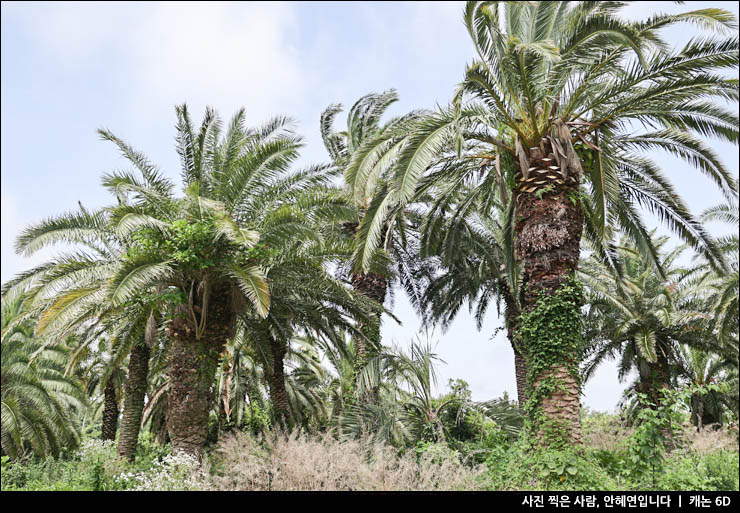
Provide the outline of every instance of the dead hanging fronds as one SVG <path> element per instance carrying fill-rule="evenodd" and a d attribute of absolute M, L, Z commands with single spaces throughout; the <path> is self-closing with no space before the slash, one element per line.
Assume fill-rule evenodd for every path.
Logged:
<path fill-rule="evenodd" d="M 572 142 L 572 137 L 569 127 L 559 118 L 553 121 L 549 138 L 553 149 L 553 154 L 564 178 L 568 178 L 570 172 L 579 176 L 583 171 L 579 157 L 574 148 Z"/>
<path fill-rule="evenodd" d="M 515 138 L 515 146 L 516 154 L 519 160 L 519 163 L 522 175 L 525 180 L 529 177 L 529 161 L 527 153 L 522 144 L 520 139 L 518 135 Z"/>
<path fill-rule="evenodd" d="M 146 323 L 145 332 L 145 342 L 148 347 L 151 348 L 153 347 L 156 341 L 157 329 L 157 322 L 154 308 L 152 309 Z"/>

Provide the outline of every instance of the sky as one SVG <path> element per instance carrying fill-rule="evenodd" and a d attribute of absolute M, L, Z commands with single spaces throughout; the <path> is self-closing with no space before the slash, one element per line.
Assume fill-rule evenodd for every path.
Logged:
<path fill-rule="evenodd" d="M 128 168 L 112 144 L 99 140 L 95 130 L 104 126 L 144 153 L 170 177 L 179 178 L 179 161 L 174 149 L 175 104 L 187 103 L 195 120 L 199 120 L 207 105 L 215 108 L 226 121 L 239 107 L 245 107 L 249 124 L 255 126 L 278 114 L 292 116 L 305 140 L 301 164 L 329 161 L 319 135 L 319 115 L 331 103 L 342 103 L 346 110 L 363 94 L 396 88 L 401 99 L 386 112 L 389 117 L 415 109 L 447 104 L 474 52 L 462 22 L 463 2 L 288 2 L 250 3 L 1 2 L 1 141 L 0 150 L 1 282 L 55 254 L 46 249 L 28 258 L 14 254 L 14 240 L 25 226 L 78 207 L 78 201 L 91 208 L 104 206 L 110 199 L 99 183 L 102 172 Z M 404 325 L 384 317 L 383 338 L 403 346 L 418 338 L 431 343 L 444 363 L 439 366 L 439 392 L 445 391 L 448 379 L 461 378 L 470 384 L 474 400 L 486 400 L 506 394 L 516 398 L 512 350 L 503 332 L 493 336 L 501 322 L 492 308 L 479 332 L 467 310 L 462 311 L 447 332 L 420 333 L 419 320 L 401 291 L 396 292 L 392 310 Z M 721 196 L 711 183 L 681 161 L 661 153 L 656 157 L 695 213 L 720 202 Z M 583 404 L 600 411 L 614 411 L 625 385 L 618 383 L 614 363 L 606 363 L 585 386 Z M 738 13 L 737 2 L 638 2 L 624 10 L 624 16 L 635 20 L 657 12 L 679 12 L 712 6 Z M 681 46 L 700 31 L 690 24 L 663 32 L 670 45 Z M 737 148 L 727 143 L 711 143 L 737 177 L 738 165 Z M 339 128 L 346 120 L 340 116 L 335 123 Z"/>

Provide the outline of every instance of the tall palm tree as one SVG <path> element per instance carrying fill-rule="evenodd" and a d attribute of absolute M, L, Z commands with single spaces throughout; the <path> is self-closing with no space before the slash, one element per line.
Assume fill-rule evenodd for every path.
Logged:
<path fill-rule="evenodd" d="M 428 170 L 443 166 L 452 157 L 477 158 L 492 173 L 500 169 L 501 181 L 511 192 L 515 206 L 515 251 L 522 264 L 522 312 L 528 321 L 522 334 L 531 357 L 528 363 L 532 428 L 544 440 L 543 426 L 557 427 L 557 440 L 580 441 L 578 365 L 581 351 L 579 318 L 581 295 L 574 281 L 584 228 L 608 247 L 609 226 L 621 226 L 657 264 L 657 256 L 636 207 L 640 205 L 658 214 L 669 227 L 717 266 L 725 265 L 717 245 L 693 216 L 657 164 L 642 152 L 657 148 L 679 156 L 713 180 L 732 204 L 737 201 L 736 180 L 717 156 L 700 138 L 706 136 L 738 143 L 738 115 L 713 100 L 737 102 L 737 81 L 715 72 L 736 69 L 738 61 L 738 36 L 695 39 L 678 51 L 670 50 L 658 30 L 682 22 L 692 22 L 721 33 L 737 29 L 733 14 L 713 7 L 674 15 L 658 15 L 637 23 L 619 19 L 620 2 L 467 2 L 463 18 L 478 57 L 468 67 L 451 106 L 421 120 L 411 132 L 387 134 L 364 152 L 381 159 L 386 142 L 401 139 L 388 194 L 367 212 L 359 227 L 367 242 L 363 247 L 364 262 L 377 246 L 385 207 L 412 201 Z M 488 151 L 462 155 L 463 141 L 472 140 L 487 144 Z M 347 173 L 363 174 L 363 158 L 357 158 Z M 445 155 L 442 151 L 456 145 L 458 155 Z M 559 316 L 547 308 L 559 304 Z"/>
<path fill-rule="evenodd" d="M 437 270 L 423 287 L 424 294 L 419 305 L 427 323 L 440 323 L 444 329 L 450 324 L 464 303 L 468 303 L 472 312 L 475 304 L 475 316 L 477 328 L 482 329 L 484 316 L 491 304 L 495 304 L 500 313 L 502 302 L 507 336 L 514 352 L 518 402 L 522 408 L 526 401 L 526 353 L 515 336 L 520 310 L 518 298 L 519 268 L 513 255 L 513 238 L 510 206 L 493 190 L 468 185 L 451 179 L 443 188 L 437 183 L 432 195 L 435 199 L 425 216 L 422 226 L 421 253 L 426 258 L 432 258 Z M 493 199 L 485 196 L 492 193 L 497 195 Z"/>
<path fill-rule="evenodd" d="M 300 185 L 326 181 L 321 167 L 290 174 L 288 167 L 297 156 L 300 140 L 291 130 L 288 119 L 277 118 L 256 129 L 247 129 L 244 124 L 244 110 L 237 112 L 223 135 L 220 118 L 209 108 L 198 131 L 194 129 L 185 105 L 177 107 L 177 150 L 181 159 L 184 196 L 175 197 L 173 183 L 141 154 L 106 130 L 100 130 L 101 137 L 116 144 L 139 173 L 114 172 L 105 176 L 102 184 L 116 196 L 118 204 L 110 209 L 109 223 L 118 237 L 126 241 L 123 252 L 106 269 L 106 285 L 92 290 L 77 287 L 56 301 L 57 310 L 74 310 L 71 306 L 84 301 L 103 302 L 114 307 L 137 302 L 157 302 L 166 312 L 166 333 L 169 339 L 168 364 L 169 381 L 167 425 L 174 450 L 200 455 L 205 442 L 216 366 L 227 339 L 233 335 L 237 313 L 252 309 L 260 315 L 266 315 L 269 305 L 269 291 L 260 264 L 268 248 L 250 224 L 266 206 L 294 202 Z M 19 240 L 19 249 L 32 251 L 56 238 L 74 242 L 86 240 L 84 230 L 70 233 L 68 218 L 47 222 L 26 231 Z M 285 219 L 283 237 L 293 235 L 291 219 Z"/>
<path fill-rule="evenodd" d="M 387 155 L 380 159 L 374 154 L 366 155 L 365 148 L 374 146 L 374 141 L 402 128 L 419 115 L 416 111 L 381 124 L 381 118 L 388 108 L 399 99 L 397 92 L 393 89 L 380 93 L 370 93 L 358 99 L 348 112 L 346 130 L 339 132 L 332 131 L 335 118 L 342 110 L 342 104 L 332 104 L 321 114 L 320 127 L 323 141 L 333 163 L 344 175 L 343 194 L 355 212 L 354 218 L 344 224 L 345 233 L 359 244 L 354 249 L 347 269 L 351 283 L 355 290 L 381 305 L 386 301 L 392 278 L 398 278 L 412 300 L 418 301 L 419 293 L 414 275 L 413 252 L 407 251 L 408 239 L 413 237 L 407 211 L 389 205 L 383 208 L 383 214 L 378 219 L 378 243 L 372 252 L 364 253 L 362 249 L 363 237 L 360 227 L 366 212 L 377 208 L 372 201 L 388 188 L 387 176 L 390 166 L 400 147 L 398 141 L 386 142 L 383 149 L 388 151 Z M 373 321 L 365 324 L 363 330 L 365 337 L 356 341 L 358 371 L 380 351 L 380 313 Z M 363 161 L 362 173 L 356 173 L 354 162 L 359 159 Z"/>

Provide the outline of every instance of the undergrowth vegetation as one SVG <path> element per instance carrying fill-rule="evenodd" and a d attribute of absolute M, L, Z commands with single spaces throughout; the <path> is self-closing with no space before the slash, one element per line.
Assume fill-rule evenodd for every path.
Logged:
<path fill-rule="evenodd" d="M 87 439 L 79 449 L 63 457 L 11 462 L 4 456 L 2 466 L 2 490 L 342 490 L 721 490 L 738 490 L 738 428 L 711 426 L 700 433 L 685 420 L 676 427 L 676 447 L 670 452 L 652 445 L 657 425 L 643 429 L 628 426 L 618 415 L 594 412 L 584 412 L 584 445 L 576 449 L 541 449 L 527 442 L 524 436 L 512 438 L 490 420 L 474 427 L 449 424 L 451 431 L 469 429 L 464 441 L 452 437 L 445 442 L 420 442 L 412 447 L 399 448 L 366 438 L 347 438 L 333 431 L 318 433 L 272 431 L 256 436 L 246 423 L 241 430 L 233 430 L 210 448 L 201 464 L 184 453 L 172 455 L 169 446 L 157 444 L 148 433 L 141 438 L 134 463 L 118 459 L 114 443 Z"/>

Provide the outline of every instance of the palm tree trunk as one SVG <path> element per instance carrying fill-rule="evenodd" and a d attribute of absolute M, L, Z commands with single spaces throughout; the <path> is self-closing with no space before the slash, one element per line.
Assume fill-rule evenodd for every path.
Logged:
<path fill-rule="evenodd" d="M 573 281 L 579 258 L 584 216 L 577 196 L 578 186 L 577 177 L 561 174 L 552 180 L 546 176 L 547 168 L 542 162 L 532 161 L 531 165 L 538 169 L 528 174 L 537 176 L 536 180 L 543 183 L 536 185 L 525 181 L 520 172 L 519 190 L 516 198 L 515 249 L 517 258 L 523 263 L 523 282 L 522 309 L 528 324 L 517 327 L 527 348 L 528 386 L 527 396 L 535 399 L 530 415 L 537 438 L 546 444 L 560 440 L 566 443 L 581 443 L 580 414 L 580 379 L 578 368 L 582 346 L 581 342 L 580 313 L 581 291 Z"/>
<path fill-rule="evenodd" d="M 697 431 L 700 432 L 702 431 L 704 418 L 704 404 L 703 399 L 699 395 L 698 399 L 697 410 L 696 417 L 697 415 Z"/>
<path fill-rule="evenodd" d="M 141 425 L 148 379 L 150 349 L 145 343 L 135 343 L 132 348 L 129 358 L 128 376 L 124 388 L 124 408 L 118 447 L 118 456 L 133 461 Z"/>
<path fill-rule="evenodd" d="M 663 401 L 663 396 L 662 391 L 670 388 L 670 366 L 666 352 L 662 348 L 658 347 L 657 361 L 655 367 L 655 381 L 654 388 L 656 395 L 656 405 L 661 405 Z M 663 429 L 663 434 L 665 441 L 665 446 L 668 451 L 675 449 L 675 442 L 673 434 L 673 426 L 669 425 Z"/>
<path fill-rule="evenodd" d="M 112 379 L 109 379 L 104 389 L 104 404 L 102 428 L 102 440 L 114 440 L 116 436 L 117 425 L 119 412 L 116 392 L 114 384 Z"/>
<path fill-rule="evenodd" d="M 514 362 L 518 402 L 519 408 L 523 409 L 527 399 L 527 385 L 526 378 L 527 374 L 526 355 L 523 340 L 516 340 L 517 332 L 518 318 L 520 314 L 519 308 L 505 280 L 501 280 L 499 284 L 502 291 L 505 305 L 505 310 L 504 314 L 507 330 L 507 336 L 514 352 Z"/>
<path fill-rule="evenodd" d="M 170 442 L 169 432 L 168 431 L 166 422 L 166 418 L 163 417 L 158 425 L 155 430 L 155 442 L 160 445 L 163 446 Z"/>
<path fill-rule="evenodd" d="M 269 376 L 269 386 L 270 396 L 273 408 L 274 417 L 277 425 L 285 429 L 289 426 L 289 405 L 287 393 L 285 385 L 284 359 L 286 352 L 285 346 L 275 339 L 271 339 L 270 344 L 273 360 L 272 369 Z"/>
<path fill-rule="evenodd" d="M 361 370 L 367 365 L 367 363 L 378 355 L 381 347 L 381 314 L 380 313 L 368 324 L 360 324 L 359 328 L 365 338 L 358 337 L 356 343 L 356 357 L 354 375 L 354 382 L 356 387 Z M 357 273 L 352 276 L 353 289 L 383 306 L 387 292 L 388 282 L 386 278 L 372 273 L 361 274 Z M 377 403 L 380 389 L 376 386 L 371 390 L 365 393 L 362 398 L 363 402 Z"/>
<path fill-rule="evenodd" d="M 372 273 L 354 273 L 352 276 L 352 283 L 354 290 L 381 305 L 384 303 L 386 296 L 388 283 L 385 277 Z M 361 330 L 367 340 L 360 338 L 357 341 L 357 357 L 360 368 L 370 359 L 376 354 L 381 342 L 380 330 L 381 324 L 381 314 L 379 313 L 371 324 L 361 325 Z M 371 342 L 369 347 L 367 341 Z"/>
<path fill-rule="evenodd" d="M 209 414 L 214 402 L 215 376 L 219 360 L 228 338 L 233 335 L 234 323 L 234 315 L 230 305 L 231 291 L 230 287 L 220 287 L 211 291 L 205 328 L 199 340 L 190 322 L 184 317 L 176 317 L 166 330 L 172 339 L 168 357 L 168 373 L 170 384 L 166 422 L 174 453 L 183 452 L 201 459 L 207 438 Z"/>

